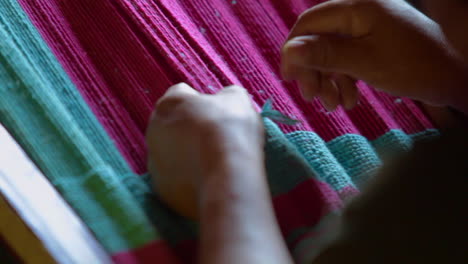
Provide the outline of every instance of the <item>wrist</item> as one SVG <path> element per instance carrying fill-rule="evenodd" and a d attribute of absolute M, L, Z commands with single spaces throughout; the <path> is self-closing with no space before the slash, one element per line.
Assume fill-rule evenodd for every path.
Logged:
<path fill-rule="evenodd" d="M 263 161 L 263 155 L 253 155 L 253 159 L 247 159 L 242 155 L 229 155 L 227 159 L 223 159 L 218 165 L 208 172 L 200 185 L 199 204 L 199 212 L 201 223 L 201 258 L 203 263 L 291 263 L 290 259 L 280 233 L 274 214 Z M 253 253 L 252 248 L 257 248 Z"/>
<path fill-rule="evenodd" d="M 247 151 L 233 150 L 228 153 L 219 153 L 219 155 L 210 162 L 206 164 L 202 167 L 202 176 L 200 180 L 200 191 L 208 191 L 212 188 L 230 188 L 235 183 L 240 181 L 245 182 L 257 182 L 266 178 L 266 174 L 264 166 L 264 162 L 263 153 L 249 150 Z"/>
<path fill-rule="evenodd" d="M 263 155 L 256 154 L 252 152 L 246 153 L 236 152 L 225 155 L 220 155 L 216 162 L 212 162 L 209 166 L 206 166 L 199 183 L 199 204 L 200 208 L 209 204 L 226 202 L 235 203 L 244 199 L 248 199 L 254 194 L 268 194 L 268 187 L 266 179 L 266 172 L 265 172 Z"/>
<path fill-rule="evenodd" d="M 201 151 L 200 155 L 201 173 L 203 179 L 209 175 L 216 174 L 220 172 L 224 172 L 224 174 L 233 170 L 238 170 L 244 167 L 263 167 L 264 159 L 264 137 L 263 132 L 256 129 L 246 130 L 234 125 L 235 126 L 224 126 L 207 132 L 203 135 L 205 143 L 200 147 Z"/>

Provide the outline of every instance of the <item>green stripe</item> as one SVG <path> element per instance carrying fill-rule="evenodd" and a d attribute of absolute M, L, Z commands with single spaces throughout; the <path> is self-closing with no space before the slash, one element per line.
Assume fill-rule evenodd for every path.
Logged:
<path fill-rule="evenodd" d="M 108 136 L 46 45 L 17 2 L 13 0 L 0 0 L 0 121 L 28 152 L 31 157 L 83 219 L 90 227 L 100 242 L 112 253 L 137 247 L 157 239 L 158 235 L 139 203 L 134 197 L 148 192 L 148 188 L 130 169 Z M 137 185 L 139 189 L 134 189 L 134 196 L 125 185 L 129 181 L 133 186 Z"/>
<path fill-rule="evenodd" d="M 327 143 L 327 147 L 344 169 L 351 180 L 355 185 L 359 187 L 366 182 L 382 164 L 381 160 L 373 148 L 371 144 L 366 138 L 359 135 L 349 134 L 347 135 L 341 136 Z"/>
<path fill-rule="evenodd" d="M 285 135 L 272 121 L 265 119 L 265 124 L 267 129 L 266 162 L 267 171 L 273 195 L 277 195 L 288 192 L 299 184 L 308 179 L 314 178 L 327 183 L 336 190 L 340 190 L 346 187 L 361 187 L 374 173 L 382 164 L 382 159 L 393 155 L 400 154 L 409 150 L 415 141 L 433 137 L 438 135 L 437 130 L 431 129 L 412 135 L 408 135 L 399 130 L 391 130 L 376 140 L 370 141 L 361 135 L 347 134 L 326 143 L 314 132 L 298 131 Z"/>

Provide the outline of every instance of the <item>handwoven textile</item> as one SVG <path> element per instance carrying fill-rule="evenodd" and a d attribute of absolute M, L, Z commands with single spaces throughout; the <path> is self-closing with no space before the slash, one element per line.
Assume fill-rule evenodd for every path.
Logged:
<path fill-rule="evenodd" d="M 276 213 L 281 229 L 291 251 L 297 261 L 307 263 L 316 249 L 323 219 L 339 210 L 345 201 L 354 195 L 380 165 L 382 156 L 407 151 L 415 140 L 437 134 L 431 123 L 418 106 L 410 100 L 391 97 L 360 83 L 361 103 L 352 111 L 338 110 L 332 113 L 326 112 L 319 102 L 307 103 L 302 100 L 296 86 L 279 78 L 279 50 L 287 34 L 300 12 L 318 2 L 303 0 L 98 0 L 0 0 L 0 120 L 13 134 L 93 232 L 117 263 L 163 263 L 192 262 L 196 257 L 197 225 L 177 216 L 160 203 L 150 191 L 146 173 L 145 127 L 155 101 L 173 84 L 184 81 L 203 92 L 212 93 L 229 84 L 238 84 L 247 88 L 258 105 L 263 105 L 267 99 L 272 99 L 275 109 L 302 122 L 294 126 L 277 125 L 265 118 L 267 130 L 266 165 Z"/>

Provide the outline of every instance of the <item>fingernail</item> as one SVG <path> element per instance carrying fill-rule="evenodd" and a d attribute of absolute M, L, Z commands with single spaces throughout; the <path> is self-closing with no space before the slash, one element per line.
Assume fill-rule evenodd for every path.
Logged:
<path fill-rule="evenodd" d="M 285 44 L 285 48 L 286 50 L 292 48 L 299 48 L 305 45 L 306 43 L 303 41 L 297 38 L 294 38 L 292 39 Z"/>
<path fill-rule="evenodd" d="M 287 43 L 285 47 L 286 51 L 286 55 L 284 56 L 288 56 L 290 61 L 294 63 L 301 63 L 303 59 L 304 53 L 303 55 L 302 47 L 304 47 L 306 43 L 304 41 L 293 39 Z"/>
<path fill-rule="evenodd" d="M 351 110 L 353 106 L 353 102 L 348 98 L 341 98 L 341 104 L 345 110 Z"/>
<path fill-rule="evenodd" d="M 327 111 L 329 112 L 333 112 L 336 108 L 336 107 L 331 105 L 325 100 L 321 100 L 322 104 Z"/>
<path fill-rule="evenodd" d="M 359 106 L 360 97 L 358 92 L 356 95 L 357 96 L 352 96 L 345 98 L 342 99 L 343 101 L 344 106 L 346 110 L 351 110 L 357 106 L 358 104 Z"/>
<path fill-rule="evenodd" d="M 301 57 L 302 51 L 299 49 L 306 44 L 305 42 L 299 39 L 292 39 L 285 44 L 283 48 L 282 69 L 282 75 L 285 80 L 292 80 L 295 78 L 294 73 L 294 64 L 296 64 L 301 61 Z"/>
<path fill-rule="evenodd" d="M 345 100 L 344 107 L 347 110 L 352 110 L 356 104 L 355 102 L 348 100 L 346 102 Z"/>
<path fill-rule="evenodd" d="M 309 89 L 303 85 L 299 84 L 299 85 L 303 99 L 309 102 L 313 100 L 315 96 L 315 94 Z"/>
<path fill-rule="evenodd" d="M 281 74 L 283 79 L 287 81 L 291 81 L 295 78 L 293 69 L 294 67 L 290 62 L 289 58 L 284 56 L 288 56 L 287 55 L 283 55 L 282 61 L 281 64 Z"/>
<path fill-rule="evenodd" d="M 156 111 L 154 110 L 151 114 L 149 118 L 149 121 L 151 121 L 155 119 L 156 117 Z"/>

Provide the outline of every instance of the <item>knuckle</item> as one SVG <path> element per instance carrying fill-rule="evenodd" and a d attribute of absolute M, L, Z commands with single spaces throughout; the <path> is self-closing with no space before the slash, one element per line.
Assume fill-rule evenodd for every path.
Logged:
<path fill-rule="evenodd" d="M 226 91 L 237 92 L 241 92 L 245 91 L 245 88 L 242 87 L 237 85 L 229 85 L 231 86 L 227 86 L 224 88 L 228 90 Z"/>
<path fill-rule="evenodd" d="M 167 109 L 169 110 L 175 108 L 176 106 L 181 104 L 185 102 L 187 100 L 183 97 L 179 96 L 172 96 L 161 99 L 160 102 L 159 100 L 156 106 L 156 109 Z"/>
<path fill-rule="evenodd" d="M 170 90 L 172 88 L 180 88 L 185 87 L 188 85 L 185 83 L 181 82 L 179 83 L 178 83 L 174 85 L 171 87 L 170 86 Z"/>
<path fill-rule="evenodd" d="M 313 10 L 312 8 L 309 9 L 299 15 L 297 19 L 297 23 L 300 23 L 302 21 L 306 20 L 306 19 Z"/>
<path fill-rule="evenodd" d="M 332 10 L 335 10 L 339 15 L 340 25 L 340 29 L 338 33 L 343 32 L 346 34 L 350 34 L 355 37 L 359 36 L 364 35 L 368 33 L 369 23 L 374 15 L 375 16 L 373 9 L 375 9 L 374 5 L 378 5 L 377 0 L 335 0 Z"/>
<path fill-rule="evenodd" d="M 350 9 L 350 11 L 355 19 L 367 20 L 369 18 L 374 16 L 379 13 L 378 12 L 382 10 L 383 6 L 382 2 L 378 0 L 355 0 L 351 2 L 348 6 Z"/>
<path fill-rule="evenodd" d="M 163 119 L 176 115 L 184 115 L 183 111 L 180 110 L 184 108 L 185 107 L 180 107 L 187 104 L 187 98 L 180 96 L 173 96 L 165 98 L 164 98 L 157 103 L 155 107 L 155 116 L 153 116 L 157 119 Z"/>
<path fill-rule="evenodd" d="M 305 24 L 313 14 L 317 12 L 317 7 L 313 7 L 308 9 L 299 15 L 296 21 L 295 27 Z"/>
<path fill-rule="evenodd" d="M 244 87 L 236 85 L 233 85 L 225 87 L 225 93 L 229 95 L 230 96 L 234 96 L 240 98 L 247 98 L 249 97 L 249 93 L 248 92 Z"/>

